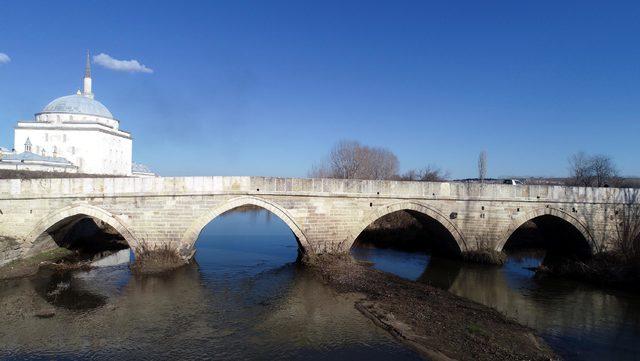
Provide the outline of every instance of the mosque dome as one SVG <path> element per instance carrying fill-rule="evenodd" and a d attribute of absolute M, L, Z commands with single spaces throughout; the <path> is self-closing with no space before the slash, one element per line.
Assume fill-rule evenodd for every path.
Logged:
<path fill-rule="evenodd" d="M 101 103 L 91 97 L 86 96 L 82 94 L 77 94 L 75 95 L 63 96 L 52 101 L 43 109 L 41 113 L 59 113 L 76 114 L 97 116 L 114 119 L 112 113 Z"/>

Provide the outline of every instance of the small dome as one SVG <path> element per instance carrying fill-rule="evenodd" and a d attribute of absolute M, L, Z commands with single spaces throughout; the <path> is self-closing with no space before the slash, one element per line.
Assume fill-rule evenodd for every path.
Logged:
<path fill-rule="evenodd" d="M 98 101 L 86 96 L 78 94 L 61 97 L 56 99 L 51 102 L 43 109 L 42 113 L 65 113 L 76 114 L 91 115 L 114 119 L 112 114 L 103 104 Z"/>

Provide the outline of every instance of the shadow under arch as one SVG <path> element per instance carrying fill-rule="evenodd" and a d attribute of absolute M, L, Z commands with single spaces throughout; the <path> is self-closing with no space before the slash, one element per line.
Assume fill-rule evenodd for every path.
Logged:
<path fill-rule="evenodd" d="M 568 212 L 556 208 L 548 207 L 544 207 L 542 208 L 538 208 L 521 215 L 513 220 L 512 221 L 506 231 L 502 234 L 496 247 L 496 251 L 502 251 L 505 246 L 514 234 L 519 229 L 528 222 L 543 218 L 560 220 L 573 227 L 582 237 L 586 242 L 590 253 L 592 253 L 597 249 L 595 241 L 587 226 Z"/>
<path fill-rule="evenodd" d="M 33 250 L 34 246 L 44 237 L 49 236 L 53 238 L 53 234 L 66 227 L 72 226 L 82 220 L 88 218 L 93 218 L 103 222 L 111 227 L 122 236 L 131 249 L 135 249 L 138 245 L 136 239 L 125 223 L 118 217 L 105 210 L 95 206 L 84 204 L 71 205 L 55 211 L 42 218 L 35 226 L 33 230 L 27 235 L 26 241 L 29 246 L 29 251 Z"/>
<path fill-rule="evenodd" d="M 290 213 L 286 209 L 275 203 L 261 198 L 250 196 L 241 196 L 243 197 L 234 198 L 208 211 L 193 222 L 181 238 L 181 244 L 190 248 L 194 247 L 195 243 L 205 226 L 222 214 L 236 208 L 249 205 L 256 206 L 267 210 L 274 214 L 286 224 L 295 235 L 302 252 L 306 252 L 309 248 L 309 244 L 307 238 L 301 228 Z"/>
<path fill-rule="evenodd" d="M 439 226 L 443 228 L 454 241 L 457 253 L 467 251 L 467 245 L 464 239 L 463 235 L 453 223 L 436 209 L 417 202 L 408 202 L 402 201 L 378 207 L 363 217 L 363 218 L 352 231 L 346 240 L 345 249 L 348 250 L 352 248 L 360 235 L 364 232 L 366 228 L 377 220 L 392 213 L 400 211 L 414 212 L 421 215 L 425 216 Z"/>

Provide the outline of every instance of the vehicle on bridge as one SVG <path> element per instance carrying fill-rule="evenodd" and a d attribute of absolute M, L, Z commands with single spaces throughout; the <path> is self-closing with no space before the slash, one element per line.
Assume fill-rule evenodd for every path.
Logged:
<path fill-rule="evenodd" d="M 514 185 L 521 185 L 525 184 L 520 180 L 516 179 L 504 179 L 503 182 L 503 184 Z"/>

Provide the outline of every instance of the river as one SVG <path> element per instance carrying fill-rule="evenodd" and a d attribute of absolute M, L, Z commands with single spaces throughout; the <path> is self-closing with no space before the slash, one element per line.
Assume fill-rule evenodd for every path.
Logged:
<path fill-rule="evenodd" d="M 209 224 L 198 239 L 195 263 L 166 275 L 140 277 L 130 274 L 128 250 L 97 262 L 92 270 L 57 273 L 45 270 L 30 278 L 0 282 L 0 359 L 184 359 L 277 359 L 348 360 L 356 358 L 375 360 L 414 360 L 420 358 L 355 310 L 351 296 L 339 295 L 310 276 L 296 263 L 297 245 L 294 237 L 285 224 L 265 210 L 227 213 Z M 537 278 L 526 267 L 535 266 L 541 260 L 533 253 L 510 255 L 505 267 L 472 266 L 423 254 L 382 249 L 354 248 L 354 256 L 372 261 L 376 268 L 436 286 L 494 308 L 535 329 L 563 358 L 586 360 L 619 359 L 635 360 L 640 352 L 640 298 L 634 294 L 597 288 L 581 283 L 551 278 Z"/>
<path fill-rule="evenodd" d="M 340 295 L 317 281 L 297 265 L 297 244 L 294 236 L 280 220 L 263 211 L 224 214 L 207 226 L 197 243 L 196 262 L 164 276 L 135 277 L 128 269 L 128 250 L 101 261 L 92 270 L 57 273 L 42 270 L 35 277 L 0 282 L 0 359 L 7 359 L 218 359 L 233 360 L 260 359 L 350 360 L 357 358 L 376 360 L 418 360 L 420 356 L 406 348 L 358 312 L 353 306 L 353 298 Z M 35 317 L 42 309 L 48 318 Z"/>

